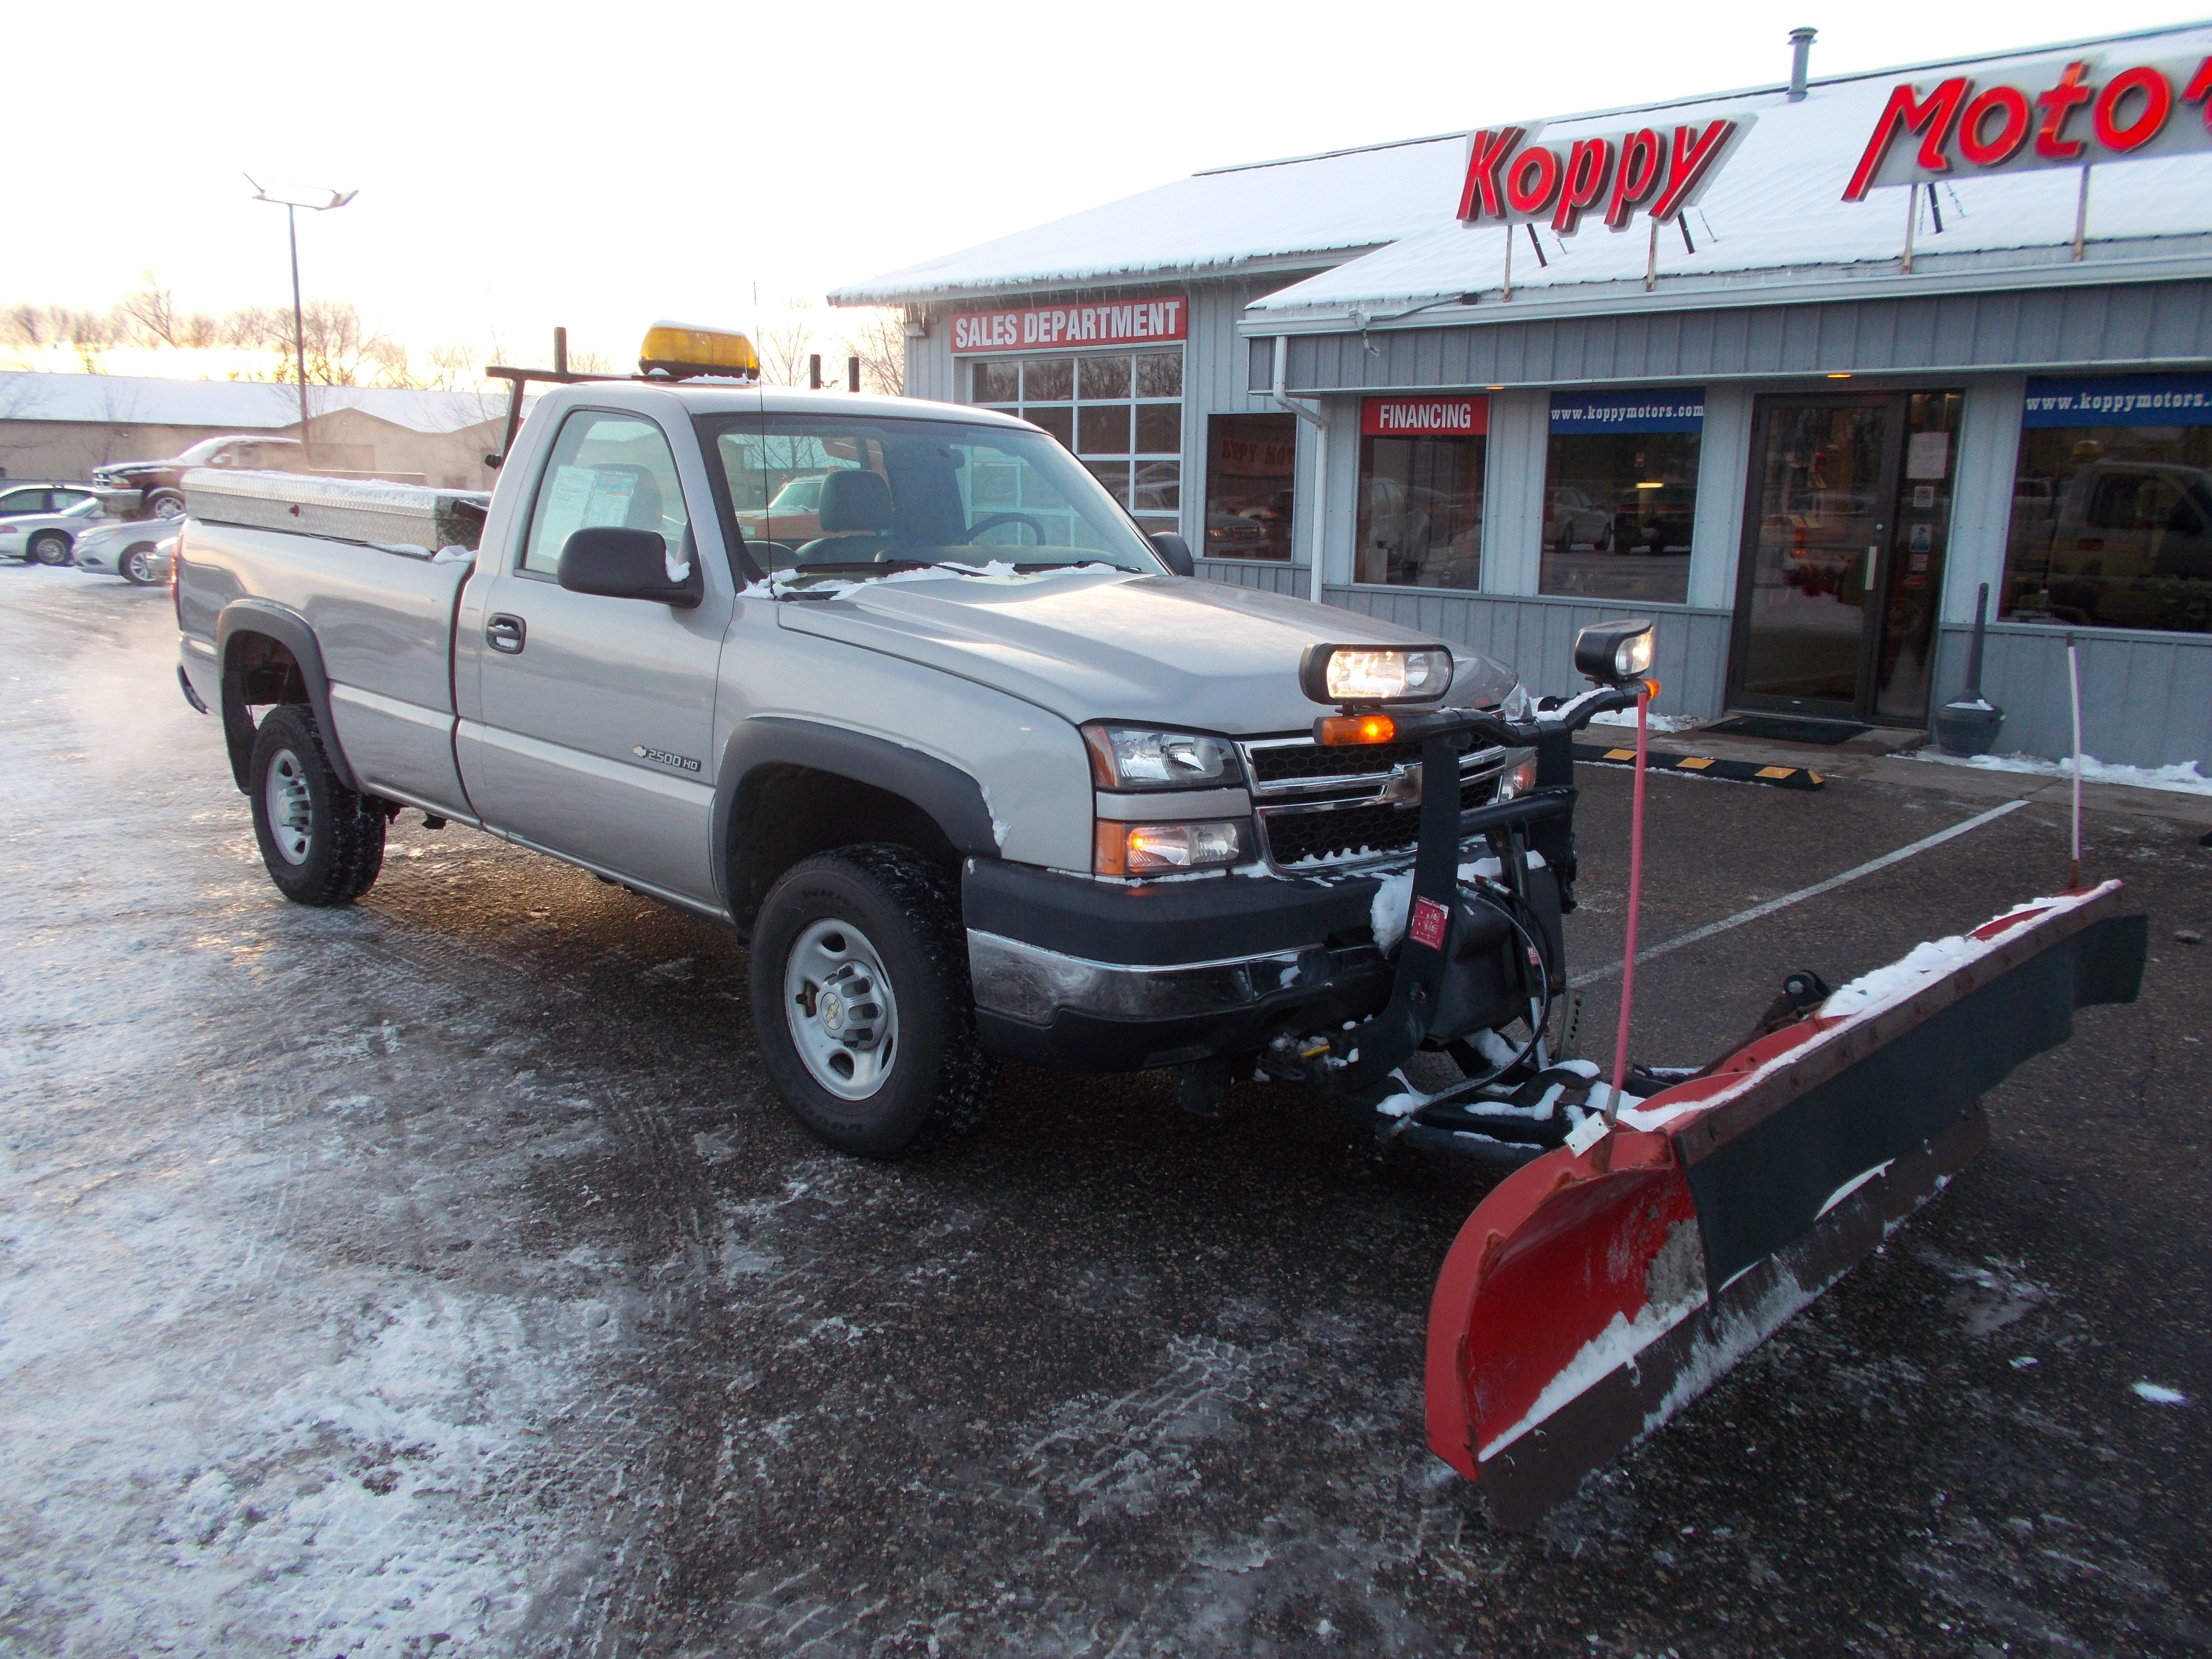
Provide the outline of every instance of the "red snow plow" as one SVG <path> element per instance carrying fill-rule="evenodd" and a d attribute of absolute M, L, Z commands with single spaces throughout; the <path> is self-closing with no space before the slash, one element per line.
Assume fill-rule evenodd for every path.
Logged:
<path fill-rule="evenodd" d="M 1545 711 L 1409 707 L 1407 670 L 1356 647 L 1316 647 L 1301 670 L 1309 696 L 1340 709 L 1315 724 L 1320 744 L 1421 742 L 1426 777 L 1455 777 L 1459 754 L 1477 742 L 1538 750 L 1538 787 L 1517 800 L 1469 809 L 1449 789 L 1424 793 L 1416 862 L 1395 890 L 1402 935 L 1388 1006 L 1346 1030 L 1280 1036 L 1262 1060 L 1277 1075 L 1300 1075 L 1368 1115 L 1382 1146 L 1405 1145 L 1517 1166 L 1475 1209 L 1448 1255 L 1430 1309 L 1425 1385 L 1428 1439 L 1439 1455 L 1483 1487 L 1500 1525 L 1526 1528 L 1611 1458 L 1671 1418 L 1874 1248 L 1987 1144 L 1980 1097 L 2026 1060 L 2067 1041 L 2077 1007 L 2135 1000 L 2147 954 L 2148 920 L 2120 914 L 2119 882 L 2040 898 L 1832 992 L 1813 973 L 1793 973 L 1757 1036 L 1720 1060 L 1692 1070 L 1630 1066 L 1626 1055 L 1642 841 L 1643 772 L 1638 769 L 1622 1018 L 1610 1083 L 1589 1062 L 1553 1059 L 1550 1032 L 1567 987 L 1559 916 L 1575 903 L 1571 735 L 1601 710 L 1636 708 L 1642 753 L 1651 624 L 1633 622 L 1583 629 L 1575 661 L 1597 688 Z M 1416 1092 L 1396 1069 L 1418 1047 L 1449 1052 L 1467 1079 L 1435 1095 Z M 1389 903 L 1376 898 L 1377 945 L 1389 948 Z"/>

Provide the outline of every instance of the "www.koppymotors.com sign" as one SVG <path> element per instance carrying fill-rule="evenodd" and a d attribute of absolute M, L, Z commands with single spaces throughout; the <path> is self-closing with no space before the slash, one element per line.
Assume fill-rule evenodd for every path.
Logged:
<path fill-rule="evenodd" d="M 1857 201 L 1875 187 L 2043 168 L 2076 167 L 2212 149 L 2212 56 L 2130 65 L 2106 72 L 2096 57 L 2063 58 L 2000 69 L 1996 78 L 1978 81 L 1964 75 L 1946 77 L 1923 92 L 1916 82 L 1894 86 L 1844 192 L 1844 200 Z"/>

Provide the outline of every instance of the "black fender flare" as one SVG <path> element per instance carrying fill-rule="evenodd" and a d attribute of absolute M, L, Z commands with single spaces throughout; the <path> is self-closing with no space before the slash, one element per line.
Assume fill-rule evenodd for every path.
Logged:
<path fill-rule="evenodd" d="M 341 785 L 359 793 L 361 787 L 343 751 L 331 709 L 329 679 L 313 629 L 303 617 L 272 601 L 246 597 L 228 602 L 218 615 L 216 630 L 216 653 L 221 676 L 221 710 L 236 782 L 242 793 L 251 787 L 247 775 L 254 728 L 245 701 L 240 676 L 232 665 L 232 641 L 240 635 L 259 635 L 285 647 L 298 665 L 329 762 Z"/>
<path fill-rule="evenodd" d="M 727 740 L 716 783 L 713 824 L 716 878 L 726 904 L 735 905 L 733 828 L 746 778 L 765 765 L 792 765 L 872 786 L 910 801 L 935 823 L 960 856 L 996 860 L 1000 853 L 983 787 L 975 777 L 945 761 L 895 741 L 812 720 L 765 714 L 739 722 Z"/>

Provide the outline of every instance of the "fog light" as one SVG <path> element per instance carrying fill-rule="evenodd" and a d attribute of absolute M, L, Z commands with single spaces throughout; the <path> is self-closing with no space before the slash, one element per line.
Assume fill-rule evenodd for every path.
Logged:
<path fill-rule="evenodd" d="M 1103 876 L 1134 876 L 1225 866 L 1235 864 L 1243 854 L 1242 824 L 1237 821 L 1188 823 L 1101 822 L 1097 823 L 1093 871 Z"/>

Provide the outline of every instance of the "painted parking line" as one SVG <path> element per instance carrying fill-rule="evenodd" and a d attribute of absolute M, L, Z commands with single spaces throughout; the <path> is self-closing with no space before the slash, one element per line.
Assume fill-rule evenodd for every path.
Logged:
<path fill-rule="evenodd" d="M 1960 836 L 2029 804 L 2019 798 L 1816 884 L 1759 904 L 1638 952 L 1640 964 L 1831 891 Z M 1625 966 L 1625 958 L 1577 978 L 1577 983 L 1586 985 L 1617 976 Z"/>
<path fill-rule="evenodd" d="M 1771 766 L 1751 762 L 1650 750 L 1646 759 L 1650 770 L 1680 772 L 1740 782 L 1757 783 L 1801 790 L 1820 790 L 1826 781 L 1818 772 L 1808 768 Z M 1574 759 L 1579 763 L 1600 765 L 1632 765 L 1636 757 L 1633 748 L 1609 748 L 1594 744 L 1577 744 L 1573 747 Z"/>

